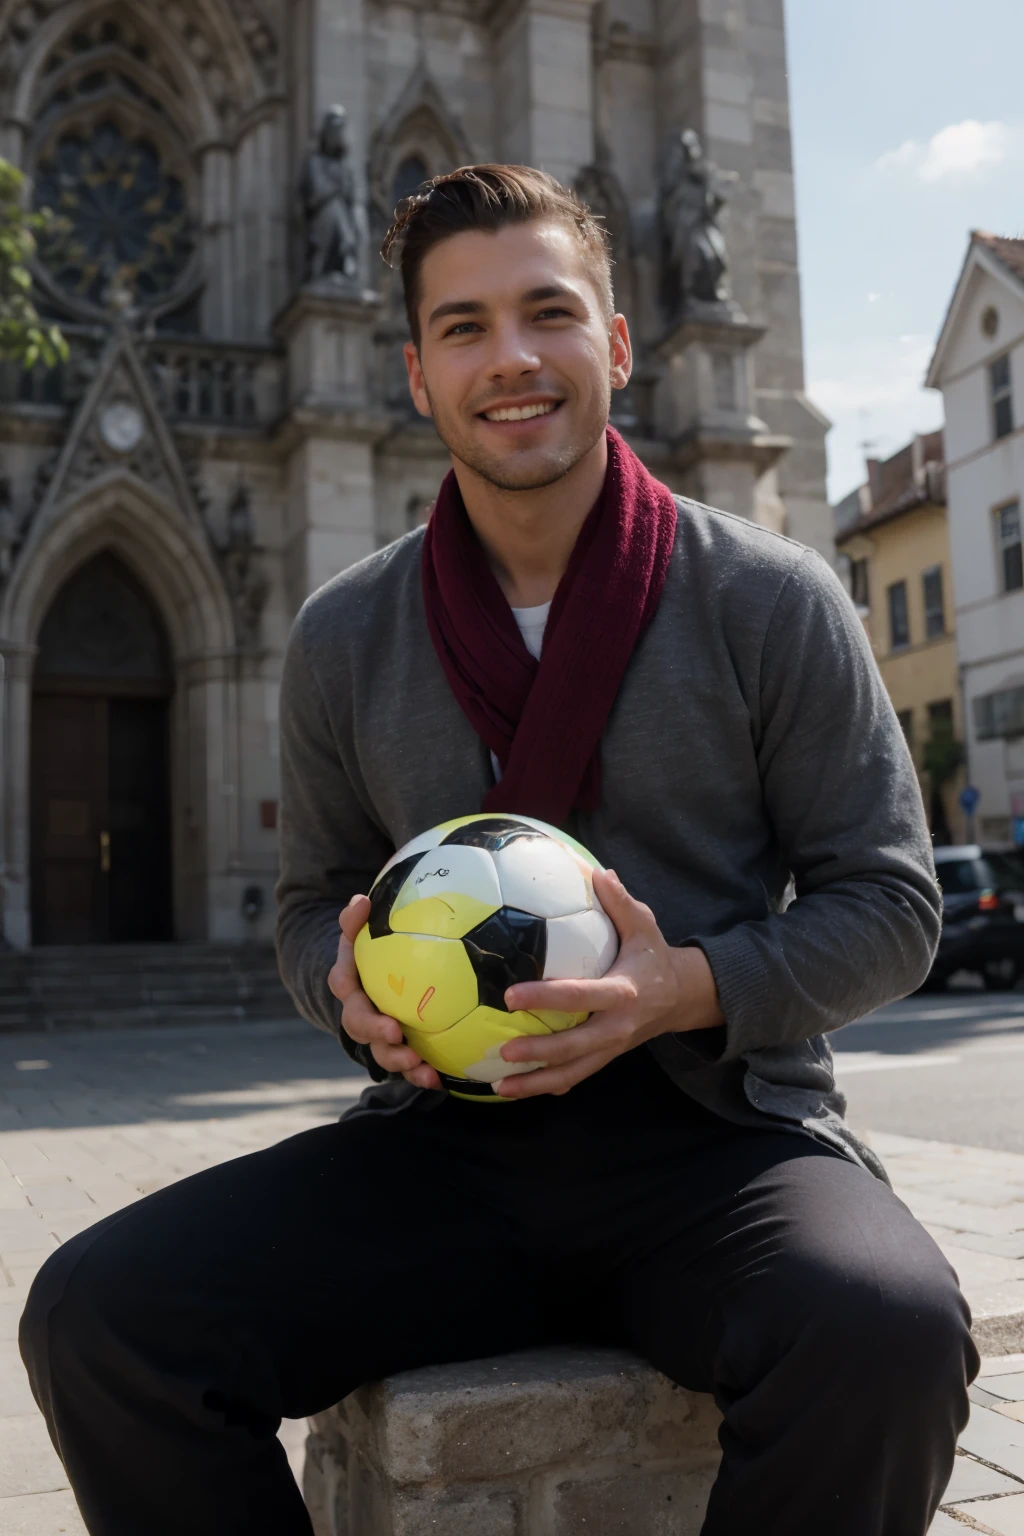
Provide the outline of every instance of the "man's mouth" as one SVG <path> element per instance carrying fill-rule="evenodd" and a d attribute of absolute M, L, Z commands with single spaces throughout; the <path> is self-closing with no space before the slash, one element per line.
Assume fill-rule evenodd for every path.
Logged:
<path fill-rule="evenodd" d="M 550 414 L 559 408 L 561 401 L 548 401 L 526 404 L 519 406 L 500 406 L 479 413 L 482 418 L 491 422 L 514 422 L 523 421 Z"/>

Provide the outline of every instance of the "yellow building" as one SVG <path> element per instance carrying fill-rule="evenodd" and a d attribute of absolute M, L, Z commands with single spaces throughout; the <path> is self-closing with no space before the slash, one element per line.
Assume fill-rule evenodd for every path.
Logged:
<path fill-rule="evenodd" d="M 966 780 L 962 763 L 964 734 L 956 648 L 951 566 L 947 524 L 942 432 L 918 435 L 912 443 L 886 461 L 868 459 L 868 482 L 836 507 L 836 547 L 847 568 L 850 591 L 862 617 L 884 681 L 911 749 L 935 843 L 965 842 L 967 831 L 957 797 Z"/>

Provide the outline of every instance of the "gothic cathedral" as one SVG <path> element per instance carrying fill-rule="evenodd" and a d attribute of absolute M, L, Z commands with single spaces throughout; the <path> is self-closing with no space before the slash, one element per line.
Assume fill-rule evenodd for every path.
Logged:
<path fill-rule="evenodd" d="M 822 417 L 805 396 L 782 0 L 0 0 L 0 154 L 26 171 L 34 201 L 57 215 L 37 254 L 37 307 L 60 325 L 71 347 L 65 365 L 24 373 L 0 364 L 0 857 L 3 934 L 10 945 L 263 938 L 272 933 L 278 803 L 276 728 L 279 669 L 291 620 L 311 590 L 424 519 L 447 463 L 441 444 L 409 404 L 400 347 L 406 330 L 395 279 L 376 253 L 395 203 L 427 177 L 471 160 L 528 161 L 574 185 L 606 221 L 614 248 L 617 301 L 633 328 L 638 367 L 614 420 L 657 475 L 675 488 L 830 551 Z"/>

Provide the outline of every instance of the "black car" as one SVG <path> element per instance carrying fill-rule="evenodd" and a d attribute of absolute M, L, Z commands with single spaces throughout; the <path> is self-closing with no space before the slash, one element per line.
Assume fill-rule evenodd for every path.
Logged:
<path fill-rule="evenodd" d="M 930 988 L 942 988 L 953 973 L 961 969 L 980 974 L 987 988 L 1011 990 L 1024 975 L 1024 854 L 984 849 L 976 844 L 935 848 L 935 862 L 943 899 L 943 925 L 938 952 L 926 985 Z"/>

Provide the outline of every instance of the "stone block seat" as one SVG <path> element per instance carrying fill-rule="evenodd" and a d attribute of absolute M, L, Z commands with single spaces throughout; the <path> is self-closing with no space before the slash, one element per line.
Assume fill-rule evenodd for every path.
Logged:
<path fill-rule="evenodd" d="M 637 1356 L 623 1351 L 559 1347 L 410 1371 L 367 1386 L 309 1421 L 304 1492 L 317 1536 L 697 1536 L 719 1460 L 718 1413 L 709 1397 L 679 1389 Z"/>

